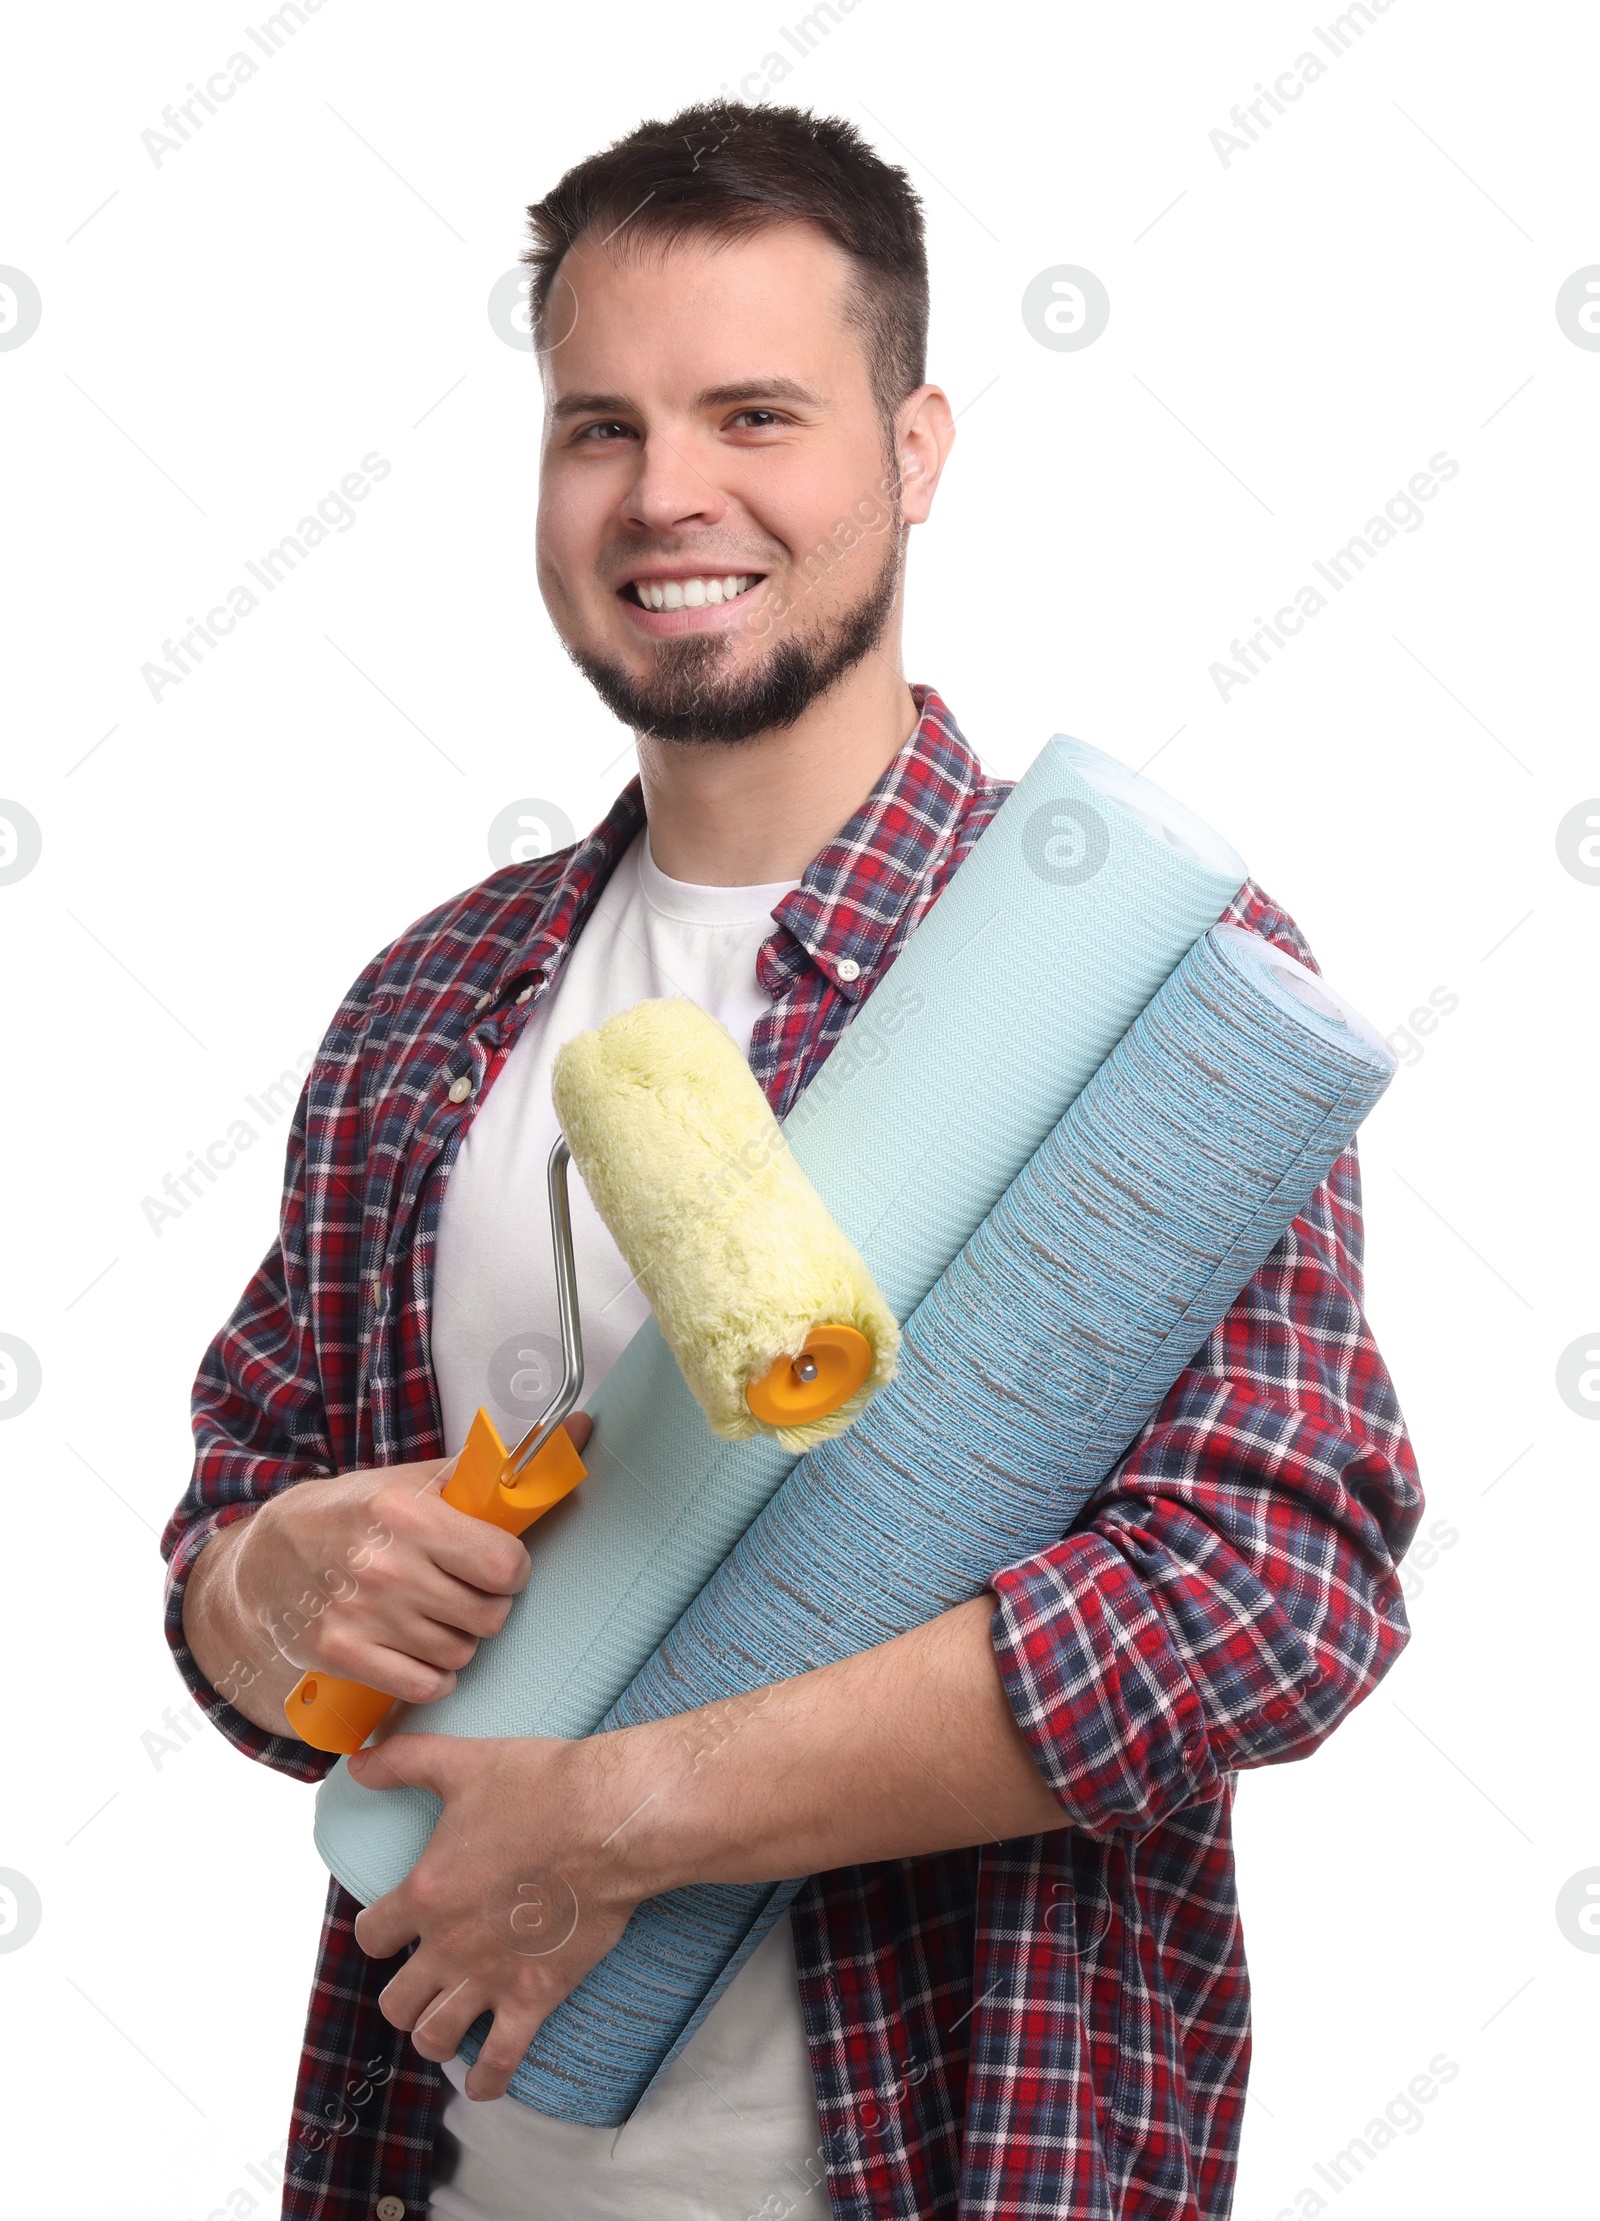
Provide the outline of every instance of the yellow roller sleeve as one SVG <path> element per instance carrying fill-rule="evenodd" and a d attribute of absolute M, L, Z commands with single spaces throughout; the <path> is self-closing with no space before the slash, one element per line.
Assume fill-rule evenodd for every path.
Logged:
<path fill-rule="evenodd" d="M 861 1256 L 841 1232 L 793 1155 L 746 1060 L 724 1027 L 686 998 L 645 1001 L 564 1044 L 553 1066 L 551 1093 L 572 1157 L 592 1200 L 650 1302 L 658 1326 L 715 1435 L 735 1440 L 766 1432 L 797 1451 L 844 1431 L 893 1372 L 900 1330 Z"/>

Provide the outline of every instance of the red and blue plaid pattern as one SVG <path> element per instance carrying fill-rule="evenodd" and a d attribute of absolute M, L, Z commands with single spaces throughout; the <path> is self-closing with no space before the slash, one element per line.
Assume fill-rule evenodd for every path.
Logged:
<path fill-rule="evenodd" d="M 1229 1834 L 1235 1772 L 1307 1755 L 1383 1676 L 1408 1637 L 1396 1568 L 1422 1513 L 1415 1466 L 1391 1383 L 1362 1316 L 1360 1182 L 1348 1152 L 1059 1545 L 994 1575 L 996 1654 L 1015 1715 L 1072 1825 L 1053 1834 L 813 1877 L 792 1915 L 823 2141 L 817 2160 L 839 2220 L 1220 2221 L 1230 2208 L 1249 2055 L 1248 1993 Z M 468 1122 L 644 815 L 636 781 L 587 840 L 558 856 L 499 872 L 419 921 L 371 963 L 340 1006 L 307 1082 L 289 1141 L 279 1237 L 203 1361 L 194 1392 L 195 1475 L 165 1532 L 168 1637 L 184 1679 L 220 1730 L 251 1757 L 310 1781 L 333 1761 L 251 1725 L 205 1681 L 182 1637 L 182 1587 L 195 1558 L 218 1529 L 297 1480 L 443 1453 L 428 1347 L 433 1250 L 443 1183 Z M 776 1112 L 785 1113 L 1005 797 L 984 775 L 937 694 L 917 687 L 919 726 L 866 803 L 779 906 L 757 970 L 774 1003 L 753 1036 L 750 1060 Z M 294 2110 L 284 2221 L 366 2221 L 384 2197 L 418 2218 L 428 2205 L 444 2080 L 381 2015 L 376 1997 L 401 1961 L 371 1962 L 353 1940 L 357 1902 L 331 1882 Z M 1294 923 L 1250 882 L 1225 915 L 1310 961 Z M 761 2221 L 808 2210 L 805 2184 L 772 2184 Z"/>

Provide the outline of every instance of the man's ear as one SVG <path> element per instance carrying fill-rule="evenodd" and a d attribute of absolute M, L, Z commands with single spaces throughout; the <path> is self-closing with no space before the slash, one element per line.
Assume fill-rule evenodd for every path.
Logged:
<path fill-rule="evenodd" d="M 907 396 L 896 413 L 896 455 L 904 520 L 911 524 L 925 522 L 930 512 L 936 488 L 955 436 L 954 420 L 946 394 L 937 386 L 923 385 Z"/>

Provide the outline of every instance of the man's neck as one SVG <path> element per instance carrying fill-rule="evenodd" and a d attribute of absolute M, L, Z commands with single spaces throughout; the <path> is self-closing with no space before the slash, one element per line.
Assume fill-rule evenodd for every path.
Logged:
<path fill-rule="evenodd" d="M 653 858 L 665 875 L 693 884 L 723 886 L 766 884 L 799 879 L 815 856 L 849 820 L 914 731 L 918 712 L 896 657 L 879 651 L 865 657 L 791 726 L 769 731 L 737 744 L 664 743 L 646 736 L 637 743 Z"/>

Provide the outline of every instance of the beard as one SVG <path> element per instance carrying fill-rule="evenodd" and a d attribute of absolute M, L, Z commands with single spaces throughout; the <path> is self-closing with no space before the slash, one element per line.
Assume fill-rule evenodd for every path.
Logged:
<path fill-rule="evenodd" d="M 782 641 L 756 666 L 729 671 L 728 641 L 715 635 L 656 642 L 654 672 L 642 682 L 606 657 L 565 642 L 569 655 L 616 718 L 635 732 L 667 742 L 732 745 L 790 725 L 879 644 L 896 604 L 904 545 L 904 533 L 898 529 L 885 547 L 885 561 L 859 598 L 809 633 L 798 633 Z"/>

